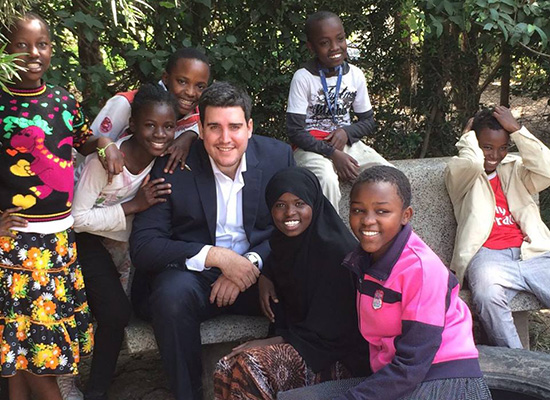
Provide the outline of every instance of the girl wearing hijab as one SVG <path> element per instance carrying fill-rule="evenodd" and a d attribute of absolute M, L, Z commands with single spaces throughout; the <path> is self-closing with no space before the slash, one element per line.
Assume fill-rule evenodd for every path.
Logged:
<path fill-rule="evenodd" d="M 359 334 L 355 304 L 355 287 L 350 273 L 341 264 L 346 254 L 357 246 L 357 242 L 323 193 L 315 175 L 307 169 L 293 167 L 278 172 L 270 181 L 266 189 L 266 202 L 271 211 L 275 229 L 270 241 L 272 251 L 263 268 L 259 281 L 260 301 L 263 313 L 274 323 L 275 336 L 266 339 L 250 341 L 235 348 L 218 363 L 214 376 L 215 399 L 275 399 L 278 392 L 331 380 L 366 375 L 367 346 Z"/>

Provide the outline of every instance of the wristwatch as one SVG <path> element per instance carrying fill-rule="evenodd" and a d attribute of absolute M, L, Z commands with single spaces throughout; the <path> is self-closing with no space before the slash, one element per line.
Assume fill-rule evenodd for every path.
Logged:
<path fill-rule="evenodd" d="M 254 253 L 249 252 L 242 255 L 246 258 L 255 266 L 258 268 L 259 268 L 260 264 L 260 260 L 258 256 Z"/>

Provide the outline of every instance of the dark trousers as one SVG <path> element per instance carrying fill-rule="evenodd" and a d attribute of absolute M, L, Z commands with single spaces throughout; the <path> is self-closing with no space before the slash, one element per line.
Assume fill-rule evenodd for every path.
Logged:
<path fill-rule="evenodd" d="M 236 301 L 232 306 L 219 308 L 216 304 L 210 304 L 209 299 L 212 284 L 221 272 L 216 268 L 198 272 L 172 268 L 167 269 L 156 276 L 152 283 L 150 299 L 150 307 L 155 335 L 165 369 L 168 375 L 172 389 L 177 400 L 202 400 L 202 384 L 201 377 L 202 371 L 201 352 L 200 323 L 224 312 L 236 314 L 256 315 L 260 314 L 257 285 L 253 286 L 239 295 Z"/>
<path fill-rule="evenodd" d="M 119 274 L 109 253 L 102 243 L 101 237 L 87 233 L 78 233 L 76 237 L 78 258 L 82 267 L 88 302 L 92 313 L 97 323 L 97 327 L 94 337 L 94 349 L 89 379 L 86 387 L 85 394 L 91 396 L 98 395 L 106 393 L 113 377 L 124 334 L 124 329 L 129 322 L 131 311 L 130 302 L 123 289 L 119 279 Z"/>

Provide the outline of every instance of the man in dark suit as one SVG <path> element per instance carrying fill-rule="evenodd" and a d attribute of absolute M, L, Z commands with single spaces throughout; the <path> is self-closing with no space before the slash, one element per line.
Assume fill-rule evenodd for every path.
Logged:
<path fill-rule="evenodd" d="M 230 84 L 219 81 L 204 91 L 199 102 L 200 119 L 200 139 L 191 148 L 185 169 L 166 175 L 162 173 L 167 157 L 157 160 L 151 174 L 151 180 L 162 175 L 170 185 L 172 192 L 165 201 L 136 216 L 130 241 L 132 259 L 138 274 L 146 273 L 150 280 L 149 305 L 156 338 L 164 364 L 177 400 L 202 399 L 200 323 L 226 311 L 237 313 L 259 313 L 257 286 L 253 286 L 270 251 L 268 240 L 272 231 L 271 216 L 264 199 L 265 187 L 274 173 L 294 163 L 291 150 L 288 145 L 274 139 L 252 135 L 251 102 L 246 93 Z"/>

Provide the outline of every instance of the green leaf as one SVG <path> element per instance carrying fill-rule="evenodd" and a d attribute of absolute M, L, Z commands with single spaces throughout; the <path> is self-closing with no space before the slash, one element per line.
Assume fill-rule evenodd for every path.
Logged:
<path fill-rule="evenodd" d="M 443 2 L 443 6 L 445 10 L 448 15 L 453 15 L 454 13 L 454 11 L 453 4 L 448 1 L 444 0 Z"/>
<path fill-rule="evenodd" d="M 541 36 L 542 46 L 544 48 L 546 48 L 548 44 L 548 38 L 545 32 L 540 28 L 536 26 L 535 27 L 536 32 L 539 34 L 540 38 Z"/>
<path fill-rule="evenodd" d="M 510 15 L 500 13 L 501 20 L 503 20 L 507 23 L 511 25 L 513 25 L 515 22 Z"/>
<path fill-rule="evenodd" d="M 442 35 L 443 30 L 443 26 L 439 19 L 435 17 L 432 15 L 430 15 L 431 21 L 436 31 L 436 36 L 439 37 Z"/>
<path fill-rule="evenodd" d="M 84 31 L 84 35 L 86 39 L 88 42 L 92 42 L 96 37 L 96 36 L 92 30 L 88 28 L 85 28 Z"/>
<path fill-rule="evenodd" d="M 449 16 L 449 20 L 458 26 L 464 29 L 465 28 L 463 25 L 464 21 L 463 18 L 457 15 L 453 15 L 455 16 Z"/>
<path fill-rule="evenodd" d="M 513 14 L 515 11 L 514 7 L 512 7 L 506 4 L 501 4 L 499 10 L 500 8 L 501 16 L 502 18 L 503 13 L 506 14 Z"/>
<path fill-rule="evenodd" d="M 516 7 L 516 2 L 515 2 L 512 0 L 500 0 L 500 2 L 507 5 L 512 7 Z"/>
<path fill-rule="evenodd" d="M 500 20 L 496 22 L 500 28 L 502 33 L 503 33 L 505 40 L 508 41 L 509 35 L 508 30 L 506 27 L 506 26 L 502 20 Z"/>
<path fill-rule="evenodd" d="M 221 64 L 223 68 L 224 68 L 226 72 L 230 70 L 233 67 L 234 63 L 229 59 L 224 59 Z"/>
<path fill-rule="evenodd" d="M 229 43 L 234 44 L 237 42 L 237 38 L 233 35 L 227 35 L 226 37 L 226 41 Z"/>
<path fill-rule="evenodd" d="M 152 64 L 148 61 L 144 60 L 139 63 L 140 70 L 143 72 L 144 75 L 148 76 L 151 72 L 153 68 Z"/>
<path fill-rule="evenodd" d="M 206 7 L 210 8 L 212 7 L 211 2 L 211 0 L 194 0 L 195 3 L 197 3 L 205 5 Z"/>
<path fill-rule="evenodd" d="M 483 30 L 488 30 L 488 31 L 492 30 L 494 26 L 493 22 L 489 22 L 487 23 L 483 26 Z"/>
<path fill-rule="evenodd" d="M 494 21 L 498 21 L 499 19 L 499 14 L 497 10 L 493 8 L 492 8 L 488 11 L 490 11 L 490 15 L 492 20 Z"/>
<path fill-rule="evenodd" d="M 162 1 L 158 4 L 162 7 L 169 9 L 175 8 L 175 4 L 171 2 L 167 1 Z"/>
<path fill-rule="evenodd" d="M 527 30 L 527 24 L 522 22 L 520 23 L 519 23 L 515 26 L 515 30 L 520 31 L 518 32 L 523 32 Z"/>
<path fill-rule="evenodd" d="M 241 71 L 241 75 L 242 79 L 246 82 L 251 80 L 252 77 L 250 72 L 246 69 Z"/>

